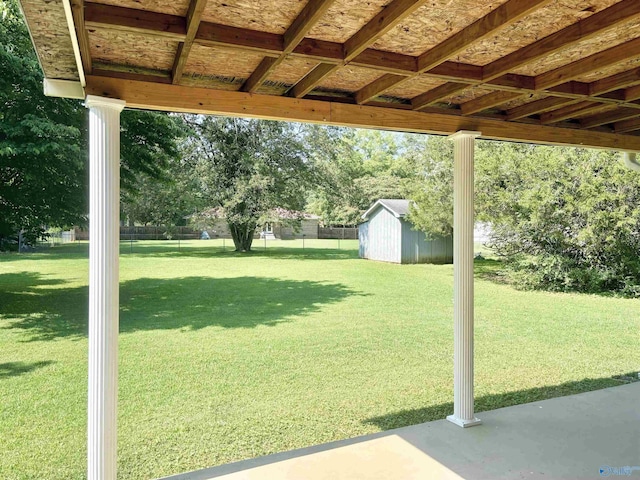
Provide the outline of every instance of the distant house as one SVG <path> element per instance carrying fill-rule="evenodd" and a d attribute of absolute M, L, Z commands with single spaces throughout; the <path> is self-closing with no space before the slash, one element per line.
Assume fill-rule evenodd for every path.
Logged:
<path fill-rule="evenodd" d="M 359 225 L 359 254 L 361 258 L 404 264 L 417 263 L 453 263 L 453 240 L 451 236 L 445 237 L 439 237 L 429 240 L 423 232 L 414 230 L 412 224 L 405 218 L 409 211 L 410 201 L 405 199 L 379 199 L 361 216 L 365 221 Z"/>
<path fill-rule="evenodd" d="M 277 208 L 270 212 L 271 221 L 267 221 L 260 227 L 256 228 L 255 234 L 255 238 L 278 239 L 284 239 L 284 240 L 304 237 L 308 239 L 318 239 L 318 233 L 319 217 L 303 212 L 293 211 L 281 208 Z M 231 234 L 222 209 L 216 208 L 212 208 L 197 215 L 200 224 L 207 232 L 210 238 L 231 238 Z"/>

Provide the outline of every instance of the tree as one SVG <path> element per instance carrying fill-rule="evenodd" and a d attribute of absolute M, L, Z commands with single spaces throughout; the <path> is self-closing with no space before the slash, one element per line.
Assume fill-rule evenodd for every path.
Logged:
<path fill-rule="evenodd" d="M 524 288 L 542 288 L 563 291 L 576 290 L 586 292 L 614 291 L 631 296 L 640 296 L 640 175 L 622 166 L 618 153 L 565 147 L 550 147 L 484 142 L 478 153 L 477 200 L 481 219 L 490 221 L 493 227 L 491 242 L 496 251 L 507 259 L 512 279 Z"/>
<path fill-rule="evenodd" d="M 37 59 L 33 53 L 29 37 L 15 2 L 0 2 L 0 72 L 0 181 L 0 248 L 11 237 L 23 230 L 31 237 L 38 235 L 43 225 L 58 223 L 63 224 L 73 222 L 80 214 L 76 205 L 83 205 L 84 188 L 83 157 L 80 148 L 82 132 L 78 126 L 77 118 L 83 118 L 82 106 L 78 102 L 53 99 L 44 96 L 42 92 L 42 77 Z"/>
<path fill-rule="evenodd" d="M 193 135 L 183 143 L 183 151 L 186 161 L 190 163 L 200 191 L 205 202 L 215 211 L 219 208 L 227 222 L 237 251 L 244 252 L 250 251 L 255 229 L 270 218 L 270 212 L 277 208 L 292 210 L 302 210 L 305 206 L 308 187 L 314 183 L 314 170 L 303 143 L 303 132 L 301 126 L 289 123 L 255 120 L 193 116 L 186 116 L 187 121 L 193 130 Z"/>
<path fill-rule="evenodd" d="M 413 163 L 417 168 L 418 178 L 410 187 L 409 197 L 414 201 L 410 208 L 408 218 L 416 229 L 423 231 L 428 237 L 439 236 L 447 236 L 453 234 L 453 145 L 449 140 L 443 137 L 428 136 L 418 141 L 414 140 L 407 146 L 406 155 L 414 158 Z"/>
<path fill-rule="evenodd" d="M 614 291 L 627 295 L 640 296 L 640 262 L 637 255 L 640 250 L 640 175 L 622 166 L 617 153 L 566 147 L 551 147 L 501 142 L 477 142 L 475 182 L 476 202 L 476 219 L 491 224 L 490 245 L 505 261 L 506 273 L 515 284 L 524 288 L 541 288 L 562 291 L 570 290 L 587 292 Z M 452 231 L 452 206 L 453 156 L 451 147 L 445 139 L 436 141 L 433 137 L 428 140 L 421 164 L 422 178 L 411 195 L 416 203 L 410 214 L 412 221 L 428 234 L 444 234 Z"/>
<path fill-rule="evenodd" d="M 0 0 L 0 101 L 0 249 L 22 230 L 31 240 L 42 234 L 44 226 L 62 227 L 86 223 L 87 112 L 80 101 L 48 97 L 44 96 L 42 84 L 43 77 L 25 25 L 15 0 Z M 157 176 L 169 159 L 177 155 L 176 137 L 180 134 L 179 123 L 167 115 L 149 112 L 124 111 L 122 115 L 121 151 L 122 159 L 122 186 L 124 192 L 135 188 L 137 173 L 143 172 L 151 176 Z"/>
<path fill-rule="evenodd" d="M 310 197 L 309 209 L 318 215 L 328 224 L 355 224 L 360 222 L 362 213 L 378 198 L 404 198 L 416 174 L 413 159 L 404 155 L 405 144 L 407 136 L 389 132 L 366 130 L 340 129 L 329 129 L 315 126 L 310 144 L 320 174 L 321 182 Z"/>

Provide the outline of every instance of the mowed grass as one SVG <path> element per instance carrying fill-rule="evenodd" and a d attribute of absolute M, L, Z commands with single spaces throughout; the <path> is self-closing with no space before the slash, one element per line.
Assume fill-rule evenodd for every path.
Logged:
<path fill-rule="evenodd" d="M 269 242 L 266 251 L 259 240 L 254 253 L 239 255 L 213 241 L 175 242 L 121 244 L 121 309 L 119 373 L 119 479 L 153 478 L 228 462 L 446 417 L 452 410 L 452 266 L 385 264 L 357 259 L 356 242 L 309 241 Z M 85 478 L 86 432 L 88 259 L 86 245 L 70 245 L 28 255 L 0 255 L 0 479 L 76 479 Z M 627 374 L 640 370 L 640 301 L 595 296 L 523 292 L 490 280 L 497 264 L 489 260 L 476 264 L 476 407 L 479 411 L 621 384 Z"/>

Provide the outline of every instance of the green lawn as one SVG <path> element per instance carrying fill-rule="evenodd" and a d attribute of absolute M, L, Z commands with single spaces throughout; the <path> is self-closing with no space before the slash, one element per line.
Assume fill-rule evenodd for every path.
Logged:
<path fill-rule="evenodd" d="M 301 241 L 256 243 L 256 252 L 241 256 L 213 241 L 175 242 L 122 244 L 119 424 L 119 479 L 150 478 L 445 417 L 452 409 L 452 266 L 401 266 L 358 260 L 355 242 L 319 241 L 307 240 L 303 251 Z M 56 247 L 45 253 L 0 256 L 0 479 L 83 479 L 85 468 L 87 345 L 87 246 L 82 244 Z M 476 404 L 478 411 L 621 384 L 619 376 L 640 370 L 640 301 L 596 296 L 522 292 L 491 280 L 495 262 L 488 260 L 477 264 L 476 303 Z"/>

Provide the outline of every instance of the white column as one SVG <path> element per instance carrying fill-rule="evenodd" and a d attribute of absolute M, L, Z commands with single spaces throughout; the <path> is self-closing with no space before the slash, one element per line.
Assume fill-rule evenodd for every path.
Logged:
<path fill-rule="evenodd" d="M 92 96 L 87 96 L 85 104 L 89 109 L 90 189 L 90 250 L 88 404 L 88 480 L 116 480 L 116 446 L 118 334 L 119 324 L 119 245 L 120 113 L 125 105 L 124 101 Z"/>
<path fill-rule="evenodd" d="M 460 131 L 448 137 L 454 142 L 454 248 L 453 252 L 454 260 L 454 414 L 446 418 L 461 427 L 469 427 L 482 423 L 474 415 L 473 370 L 474 356 L 473 342 L 474 332 L 474 287 L 473 266 L 474 254 L 473 250 L 474 208 L 474 149 L 475 139 L 481 132 Z"/>

